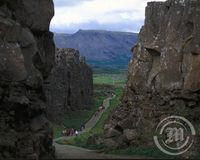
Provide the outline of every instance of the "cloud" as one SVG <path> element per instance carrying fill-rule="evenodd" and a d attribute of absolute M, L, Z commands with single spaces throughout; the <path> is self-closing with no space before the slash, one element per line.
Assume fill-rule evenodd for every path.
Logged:
<path fill-rule="evenodd" d="M 80 5 L 82 3 L 86 1 L 93 1 L 91 0 L 54 0 L 54 3 L 55 7 L 59 7 L 70 6 Z"/>
<path fill-rule="evenodd" d="M 51 30 L 57 32 L 74 32 L 79 29 L 101 29 L 125 31 L 129 30 L 138 32 L 140 28 L 143 24 L 145 12 L 146 3 L 150 0 L 104 0 L 106 1 L 99 0 L 55 0 L 55 15 L 51 23 Z"/>
<path fill-rule="evenodd" d="M 80 29 L 88 30 L 89 29 L 104 30 L 117 31 L 134 32 L 138 32 L 140 30 L 141 26 L 140 24 L 144 22 L 138 21 L 125 21 L 116 23 L 102 24 L 101 24 L 96 21 L 91 21 L 89 22 L 76 24 L 70 24 L 69 26 L 61 27 L 63 26 L 58 27 L 60 26 L 54 27 L 56 28 L 56 32 L 63 33 L 73 33 L 79 30 Z"/>

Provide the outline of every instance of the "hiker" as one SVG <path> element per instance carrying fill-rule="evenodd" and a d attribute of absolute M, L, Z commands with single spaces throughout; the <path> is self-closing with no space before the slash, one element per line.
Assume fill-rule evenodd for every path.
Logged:
<path fill-rule="evenodd" d="M 75 130 L 75 134 L 77 137 L 79 133 L 78 130 Z"/>
<path fill-rule="evenodd" d="M 62 132 L 62 136 L 66 136 L 66 130 L 65 128 Z"/>
<path fill-rule="evenodd" d="M 82 132 L 85 128 L 85 126 L 83 125 L 81 125 L 81 130 Z"/>
<path fill-rule="evenodd" d="M 66 136 L 69 136 L 70 134 L 70 129 L 66 129 Z"/>
<path fill-rule="evenodd" d="M 69 130 L 69 136 L 73 136 L 74 134 L 74 130 L 75 129 L 71 128 Z"/>
<path fill-rule="evenodd" d="M 99 112 L 102 112 L 103 108 L 103 106 L 100 106 L 99 108 Z"/>
<path fill-rule="evenodd" d="M 96 111 L 95 116 L 95 118 L 98 114 L 99 111 L 100 110 Z"/>

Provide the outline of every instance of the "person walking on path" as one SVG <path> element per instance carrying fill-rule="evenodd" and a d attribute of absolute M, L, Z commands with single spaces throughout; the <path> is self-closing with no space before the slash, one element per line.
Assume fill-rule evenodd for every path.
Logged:
<path fill-rule="evenodd" d="M 77 137 L 79 133 L 78 130 L 75 130 L 75 134 Z"/>

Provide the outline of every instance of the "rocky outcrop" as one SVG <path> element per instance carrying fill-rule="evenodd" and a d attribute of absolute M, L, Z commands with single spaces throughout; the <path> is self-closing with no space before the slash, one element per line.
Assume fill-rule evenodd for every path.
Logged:
<path fill-rule="evenodd" d="M 182 116 L 190 120 L 195 127 L 197 132 L 195 143 L 189 153 L 189 156 L 200 151 L 199 141 L 200 103 L 200 34 L 200 1 L 196 0 L 169 0 L 165 2 L 150 2 L 146 8 L 146 15 L 145 24 L 142 28 L 139 35 L 139 41 L 137 45 L 133 47 L 134 57 L 129 64 L 128 77 L 121 106 L 113 113 L 105 127 L 105 135 L 111 135 L 104 138 L 104 143 L 112 141 L 112 147 L 118 147 L 131 145 L 135 146 L 148 145 L 153 145 L 153 134 L 158 123 L 165 117 L 169 115 L 177 115 Z M 113 136 L 114 132 L 119 132 Z"/>
<path fill-rule="evenodd" d="M 46 96 L 48 104 L 48 116 L 51 121 L 62 122 L 62 115 L 69 111 L 78 110 L 89 109 L 93 103 L 93 83 L 92 70 L 86 63 L 84 58 L 79 56 L 79 51 L 72 49 L 57 49 L 55 57 L 55 65 L 52 70 L 52 74 L 50 76 L 45 82 L 46 83 L 45 88 Z"/>
<path fill-rule="evenodd" d="M 51 19 L 54 14 L 53 4 L 52 0 L 42 0 L 38 1 L 32 0 L 17 0 L 13 1 L 5 0 L 1 0 L 0 3 L 0 116 L 0 159 L 24 158 L 27 159 L 50 158 L 54 157 L 54 149 L 52 146 L 52 133 L 45 115 L 46 113 L 46 107 L 45 98 L 43 92 L 43 81 L 49 74 L 54 61 L 54 55 L 55 49 L 53 39 L 53 34 L 49 32 L 49 24 Z"/>

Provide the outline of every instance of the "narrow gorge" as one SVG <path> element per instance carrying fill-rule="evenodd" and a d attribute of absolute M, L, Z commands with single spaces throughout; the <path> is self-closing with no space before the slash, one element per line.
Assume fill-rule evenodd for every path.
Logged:
<path fill-rule="evenodd" d="M 145 152 L 144 148 L 150 148 L 150 152 L 159 150 L 159 156 L 164 154 L 156 146 L 154 139 L 158 126 L 165 118 L 174 115 L 186 118 L 195 127 L 195 135 L 185 135 L 193 138 L 192 144 L 184 154 L 173 157 L 169 154 L 170 158 L 198 158 L 200 153 L 200 20 L 200 0 L 169 0 L 161 2 L 148 2 L 145 11 L 145 20 L 139 34 L 135 33 L 94 30 L 80 30 L 74 34 L 60 33 L 52 33 L 49 28 L 54 14 L 54 5 L 53 0 L 0 0 L 0 159 L 33 159 L 80 158 L 88 157 L 92 158 L 155 158 Z M 128 49 L 130 44 L 134 45 L 131 50 L 132 54 L 131 61 Z M 170 140 L 179 139 L 181 135 L 172 135 Z M 78 2 L 84 7 L 85 2 L 90 3 L 96 0 Z M 178 143 L 177 140 L 173 145 L 179 148 L 183 142 Z M 127 154 L 126 149 L 131 149 L 131 155 Z M 76 6 L 74 2 L 68 4 L 69 0 L 66 5 Z M 130 60 L 127 71 L 125 63 Z M 128 18 L 128 10 L 126 14 L 122 17 Z M 83 50 L 79 53 L 76 46 Z M 169 135 L 167 131 L 162 138 Z M 120 150 L 125 152 L 122 157 Z M 143 154 L 136 154 L 138 150 Z M 59 7 L 63 5 L 57 3 Z M 138 40 L 135 46 L 137 36 Z M 59 48 L 61 46 L 67 48 Z"/>

